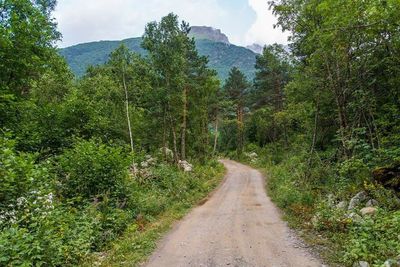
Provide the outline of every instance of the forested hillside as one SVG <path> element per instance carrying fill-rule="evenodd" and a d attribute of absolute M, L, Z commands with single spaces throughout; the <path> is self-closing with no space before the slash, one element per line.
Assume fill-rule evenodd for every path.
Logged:
<path fill-rule="evenodd" d="M 245 73 L 250 80 L 254 77 L 254 67 L 256 54 L 250 50 L 243 47 L 237 46 L 230 44 L 215 41 L 203 38 L 196 40 L 196 47 L 200 55 L 208 57 L 209 61 L 208 66 L 212 69 L 216 70 L 219 78 L 223 81 L 227 78 L 229 70 L 235 66 Z M 64 57 L 71 68 L 74 74 L 80 77 L 85 73 L 88 66 L 103 64 L 107 61 L 108 55 L 121 44 L 125 44 L 129 49 L 142 55 L 145 55 L 146 51 L 141 47 L 142 38 L 132 38 L 120 41 L 103 41 L 81 44 L 61 49 L 60 54 Z"/>

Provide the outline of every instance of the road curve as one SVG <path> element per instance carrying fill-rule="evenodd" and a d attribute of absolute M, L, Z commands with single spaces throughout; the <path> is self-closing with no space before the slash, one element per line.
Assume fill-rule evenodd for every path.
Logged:
<path fill-rule="evenodd" d="M 174 228 L 159 244 L 157 249 L 144 266 L 151 267 L 185 267 L 189 266 L 198 267 L 228 266 L 249 267 L 267 267 L 290 266 L 297 267 L 308 266 L 313 267 L 322 265 L 319 261 L 311 256 L 308 252 L 298 246 L 298 242 L 281 218 L 279 212 L 266 194 L 264 188 L 264 179 L 260 172 L 242 164 L 229 160 L 222 160 L 227 172 L 224 182 L 205 204 L 196 208 L 181 221 Z"/>

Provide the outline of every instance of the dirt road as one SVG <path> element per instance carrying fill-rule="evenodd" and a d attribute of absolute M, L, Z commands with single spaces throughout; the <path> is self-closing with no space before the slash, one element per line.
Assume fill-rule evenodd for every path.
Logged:
<path fill-rule="evenodd" d="M 222 161 L 228 170 L 223 184 L 205 204 L 196 208 L 179 223 L 174 228 L 160 243 L 157 249 L 145 266 L 152 267 L 184 267 L 189 266 L 200 267 L 211 266 L 266 267 L 291 266 L 295 267 L 308 266 L 321 266 L 321 263 L 304 250 L 298 246 L 298 241 L 281 219 L 278 211 L 265 193 L 262 175 L 257 170 L 230 160 Z"/>

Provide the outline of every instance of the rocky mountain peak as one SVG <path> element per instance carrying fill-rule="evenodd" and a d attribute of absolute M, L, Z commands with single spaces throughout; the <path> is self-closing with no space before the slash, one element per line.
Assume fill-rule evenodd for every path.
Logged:
<path fill-rule="evenodd" d="M 228 44 L 230 44 L 228 37 L 223 33 L 222 33 L 220 29 L 216 29 L 211 27 L 205 26 L 192 26 L 190 31 L 189 36 L 193 37 L 196 39 L 206 39 L 211 40 L 216 42 L 220 42 Z"/>
<path fill-rule="evenodd" d="M 254 44 L 246 46 L 246 48 L 253 51 L 254 52 L 258 54 L 262 54 L 263 50 L 263 46 L 262 46 L 258 44 L 254 43 Z"/>

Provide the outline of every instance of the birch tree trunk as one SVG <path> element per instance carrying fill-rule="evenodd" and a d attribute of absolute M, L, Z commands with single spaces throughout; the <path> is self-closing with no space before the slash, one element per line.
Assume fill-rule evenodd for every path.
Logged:
<path fill-rule="evenodd" d="M 181 159 L 184 160 L 186 159 L 186 138 L 187 120 L 188 107 L 187 98 L 187 88 L 186 85 L 183 91 L 183 114 L 181 130 Z"/>
<path fill-rule="evenodd" d="M 216 117 L 215 127 L 214 140 L 213 151 L 213 155 L 215 155 L 217 147 L 218 135 L 218 120 Z"/>
<path fill-rule="evenodd" d="M 129 101 L 128 92 L 126 84 L 125 69 L 123 66 L 122 71 L 122 76 L 123 84 L 125 95 L 125 100 L 126 112 L 128 127 L 130 142 L 131 148 L 132 153 L 134 149 L 134 148 L 132 132 L 131 127 L 130 117 L 129 112 Z"/>

